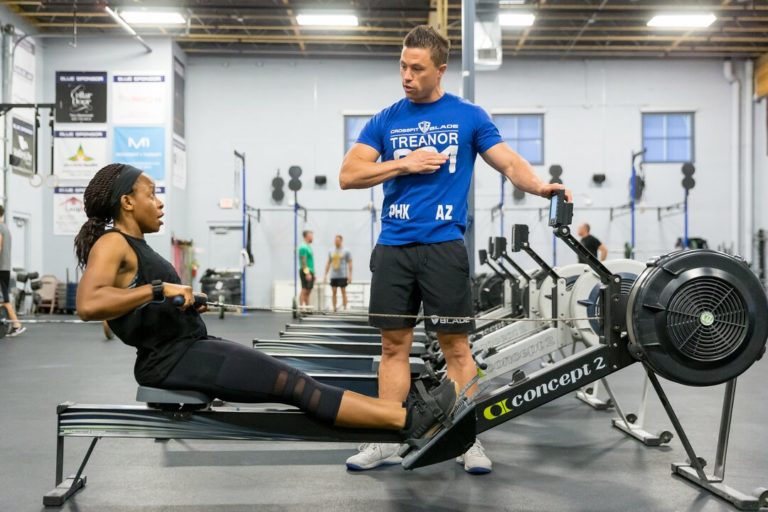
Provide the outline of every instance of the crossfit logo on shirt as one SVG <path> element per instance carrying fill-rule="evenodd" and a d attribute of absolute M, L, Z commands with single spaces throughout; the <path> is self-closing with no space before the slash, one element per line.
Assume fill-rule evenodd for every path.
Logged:
<path fill-rule="evenodd" d="M 459 124 L 452 124 L 432 125 L 430 121 L 424 120 L 417 123 L 417 127 L 407 128 L 398 128 L 390 130 L 390 142 L 392 146 L 394 159 L 402 158 L 416 150 L 431 151 L 449 156 L 448 169 L 451 174 L 456 173 L 456 163 L 459 144 Z"/>

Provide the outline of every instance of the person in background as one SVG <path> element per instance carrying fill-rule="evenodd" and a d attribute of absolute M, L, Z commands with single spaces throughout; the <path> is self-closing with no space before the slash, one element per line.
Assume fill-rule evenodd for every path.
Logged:
<path fill-rule="evenodd" d="M 337 311 L 337 289 L 341 290 L 343 310 L 348 309 L 348 301 L 346 291 L 346 286 L 351 282 L 352 266 L 352 261 L 350 252 L 342 248 L 343 238 L 339 233 L 334 239 L 335 249 L 329 252 L 329 256 L 325 271 L 325 275 L 324 279 L 327 280 L 330 270 L 330 283 L 332 290 L 332 296 L 333 312 Z"/>
<path fill-rule="evenodd" d="M 311 291 L 314 285 L 315 275 L 313 250 L 311 246 L 313 239 L 313 232 L 309 230 L 304 230 L 302 234 L 304 242 L 300 245 L 298 250 L 299 262 L 299 275 L 301 283 L 300 306 L 308 306 Z"/>
<path fill-rule="evenodd" d="M 581 243 L 597 258 L 601 261 L 605 261 L 608 253 L 606 246 L 598 239 L 590 233 L 590 225 L 587 223 L 582 223 L 578 229 L 578 235 L 581 239 Z M 586 260 L 580 256 L 579 259 L 579 263 L 586 263 Z"/>
<path fill-rule="evenodd" d="M 11 247 L 11 235 L 6 223 L 4 215 L 5 211 L 3 206 L 0 206 L 0 291 L 2 294 L 3 307 L 6 309 L 9 321 L 11 325 L 6 335 L 10 337 L 16 336 L 23 333 L 26 329 L 19 321 L 13 306 L 10 300 Z"/>

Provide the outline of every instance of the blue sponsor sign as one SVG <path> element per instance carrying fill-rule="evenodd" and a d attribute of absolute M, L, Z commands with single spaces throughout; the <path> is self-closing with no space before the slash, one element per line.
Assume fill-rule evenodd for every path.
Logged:
<path fill-rule="evenodd" d="M 114 127 L 114 162 L 127 164 L 142 170 L 156 181 L 163 181 L 165 177 L 165 150 L 164 127 Z"/>

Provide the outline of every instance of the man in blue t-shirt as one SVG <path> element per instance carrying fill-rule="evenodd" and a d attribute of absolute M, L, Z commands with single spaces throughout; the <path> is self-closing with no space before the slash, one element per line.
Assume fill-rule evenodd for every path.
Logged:
<path fill-rule="evenodd" d="M 400 72 L 405 98 L 376 114 L 367 124 L 343 161 L 339 178 L 342 189 L 367 188 L 383 183 L 382 230 L 369 262 L 372 275 L 369 323 L 382 329 L 382 357 L 379 369 L 379 397 L 399 402 L 405 401 L 410 385 L 409 357 L 416 315 L 423 302 L 426 328 L 435 330 L 446 361 L 447 375 L 463 388 L 477 373 L 468 342 L 468 333 L 474 327 L 468 256 L 463 241 L 467 217 L 468 193 L 477 154 L 524 192 L 547 197 L 564 186 L 542 182 L 527 161 L 504 143 L 491 119 L 483 109 L 443 90 L 441 80 L 447 68 L 449 41 L 429 26 L 417 26 L 405 38 L 400 63 Z M 398 445 L 365 444 L 360 452 L 347 460 L 347 467 L 356 471 L 399 462 Z M 470 474 L 491 472 L 491 463 L 478 440 L 459 460 Z"/>

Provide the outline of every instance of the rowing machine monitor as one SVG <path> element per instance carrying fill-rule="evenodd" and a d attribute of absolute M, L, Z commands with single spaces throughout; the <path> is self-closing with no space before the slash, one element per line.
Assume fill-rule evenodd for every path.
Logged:
<path fill-rule="evenodd" d="M 528 244 L 529 238 L 529 233 L 528 226 L 523 224 L 515 224 L 512 228 L 511 244 L 510 251 L 513 252 L 518 252 L 524 249 L 524 247 Z"/>
<path fill-rule="evenodd" d="M 480 249 L 479 252 L 479 260 L 481 265 L 485 265 L 488 261 L 488 251 L 484 249 Z"/>
<path fill-rule="evenodd" d="M 489 244 L 492 244 L 493 249 L 492 253 L 492 257 L 497 260 L 503 257 L 506 251 L 507 241 L 505 237 L 492 237 L 489 242 Z"/>
<path fill-rule="evenodd" d="M 550 227 L 557 227 L 571 225 L 573 214 L 573 204 L 566 201 L 565 190 L 558 190 L 557 192 L 553 193 L 550 200 L 549 221 L 548 223 Z"/>

